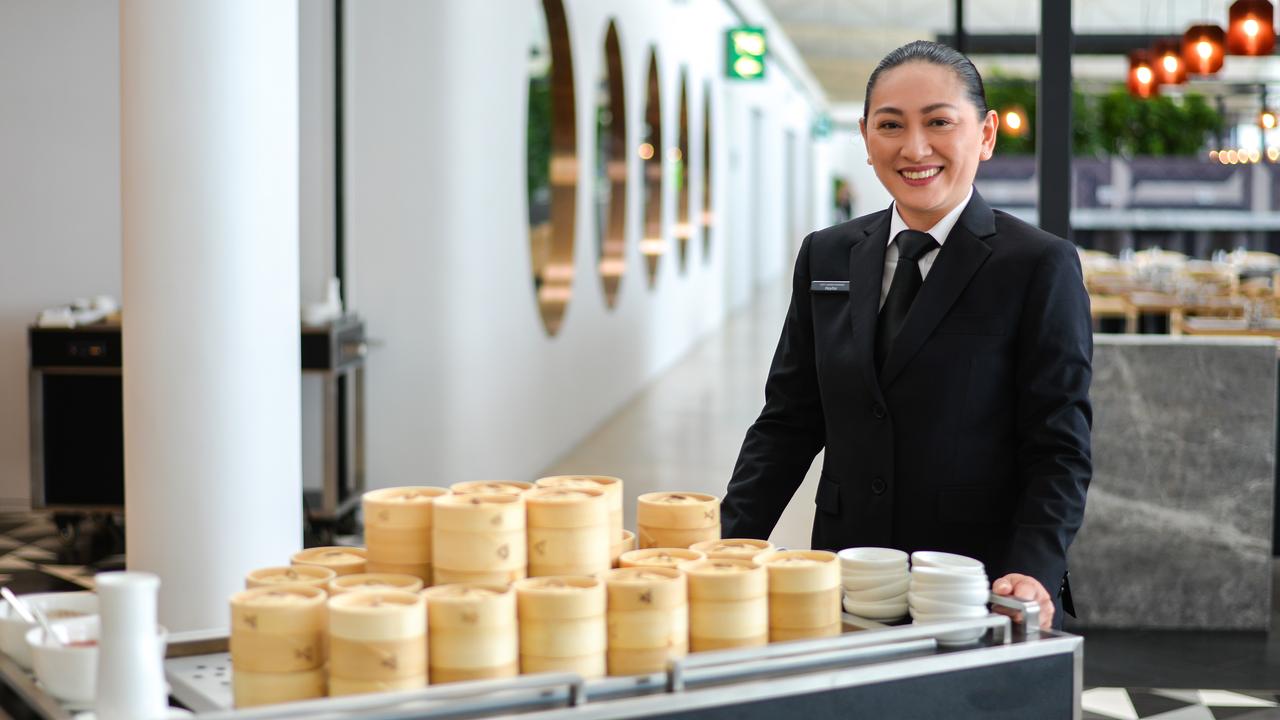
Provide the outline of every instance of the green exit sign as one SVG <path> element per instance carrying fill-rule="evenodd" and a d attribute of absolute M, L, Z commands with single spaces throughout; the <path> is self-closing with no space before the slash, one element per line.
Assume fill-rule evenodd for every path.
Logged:
<path fill-rule="evenodd" d="M 764 27 L 743 26 L 726 30 L 726 76 L 731 79 L 746 79 L 755 80 L 765 78 L 766 43 Z"/>

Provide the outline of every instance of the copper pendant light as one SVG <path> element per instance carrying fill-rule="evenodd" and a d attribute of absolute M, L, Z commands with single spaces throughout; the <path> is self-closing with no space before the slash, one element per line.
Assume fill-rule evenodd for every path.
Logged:
<path fill-rule="evenodd" d="M 1222 67 L 1225 54 L 1225 33 L 1218 25 L 1205 24 L 1191 26 L 1183 35 L 1182 47 L 1185 64 L 1188 72 L 1193 74 L 1206 75 L 1218 72 Z"/>
<path fill-rule="evenodd" d="M 1255 56 L 1272 54 L 1275 46 L 1274 10 L 1270 0 L 1237 0 L 1229 7 L 1229 15 L 1226 46 L 1228 54 Z"/>
<path fill-rule="evenodd" d="M 1152 47 L 1153 65 L 1157 83 L 1169 85 L 1184 84 L 1187 80 L 1187 67 L 1182 53 L 1181 40 L 1165 40 L 1156 42 Z"/>
<path fill-rule="evenodd" d="M 1159 91 L 1155 72 L 1152 66 L 1150 53 L 1146 50 L 1134 50 L 1129 55 L 1130 67 L 1128 77 L 1128 90 L 1132 95 L 1143 98 L 1148 98 L 1157 95 Z"/>

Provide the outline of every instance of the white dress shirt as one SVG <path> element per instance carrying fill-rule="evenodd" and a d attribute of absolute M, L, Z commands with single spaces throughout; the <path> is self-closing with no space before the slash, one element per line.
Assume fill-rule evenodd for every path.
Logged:
<path fill-rule="evenodd" d="M 972 186 L 964 199 L 927 231 L 939 244 L 939 248 L 928 252 L 919 259 L 918 264 L 922 280 L 926 278 L 944 242 L 972 197 L 973 191 Z M 891 221 L 884 267 L 880 300 L 880 307 L 882 308 L 890 289 L 899 257 L 899 248 L 893 241 L 900 232 L 909 228 L 898 212 L 895 203 L 891 207 Z"/>

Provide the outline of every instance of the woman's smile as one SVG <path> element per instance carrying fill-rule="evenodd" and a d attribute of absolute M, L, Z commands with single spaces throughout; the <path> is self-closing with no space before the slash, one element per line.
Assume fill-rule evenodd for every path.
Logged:
<path fill-rule="evenodd" d="M 913 187 L 923 187 L 932 183 L 943 172 L 943 166 L 919 166 L 900 169 L 898 172 L 907 184 Z"/>

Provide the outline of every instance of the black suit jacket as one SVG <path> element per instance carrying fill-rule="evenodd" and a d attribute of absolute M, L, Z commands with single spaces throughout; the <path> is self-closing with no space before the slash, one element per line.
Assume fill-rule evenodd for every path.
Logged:
<path fill-rule="evenodd" d="M 1092 330 L 1089 304 L 1076 251 L 1070 243 L 989 207 L 976 191 L 940 251 L 879 374 L 873 354 L 891 209 L 872 214 L 810 234 L 799 251 L 790 306 L 765 388 L 765 407 L 747 434 L 721 509 L 724 537 L 767 538 L 819 450 L 826 447 L 812 536 L 814 549 L 872 546 L 951 551 L 981 559 L 993 579 L 1013 571 L 1033 576 L 1056 596 L 1067 572 L 1067 550 L 1081 523 L 1092 469 L 1090 455 Z M 848 281 L 848 292 L 814 285 L 812 281 Z"/>

